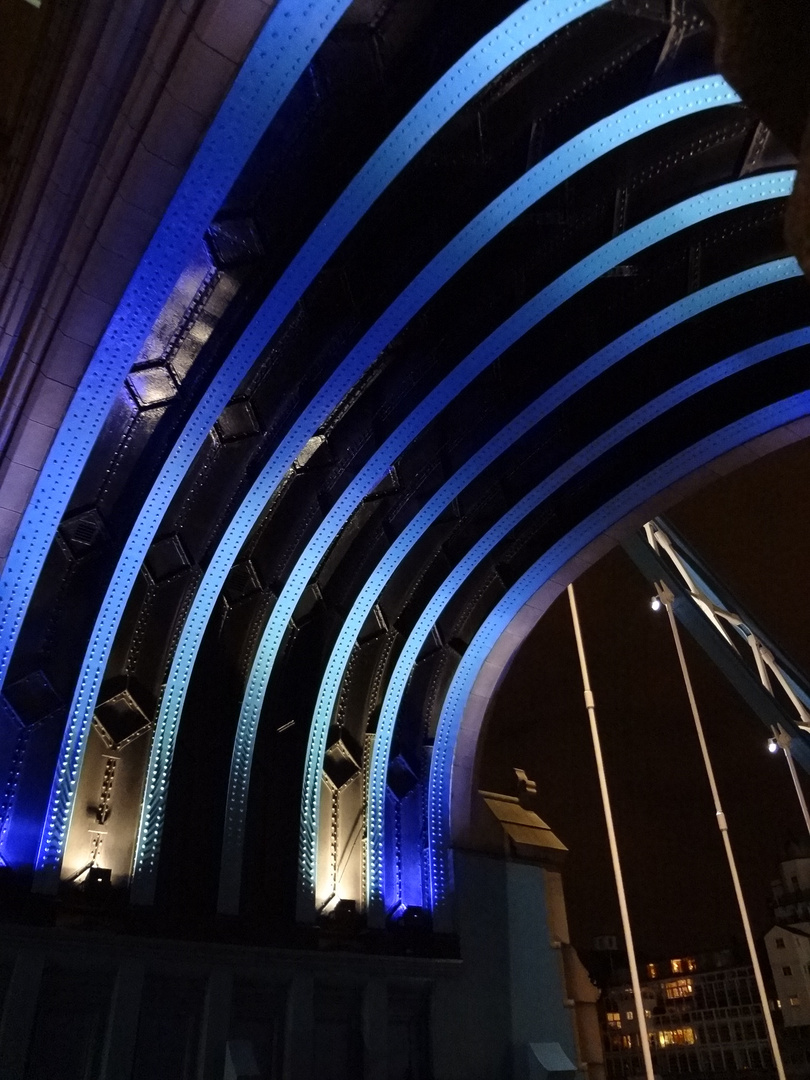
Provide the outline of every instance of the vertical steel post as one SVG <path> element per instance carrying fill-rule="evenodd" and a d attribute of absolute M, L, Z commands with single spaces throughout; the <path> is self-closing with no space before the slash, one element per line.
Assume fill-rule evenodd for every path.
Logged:
<path fill-rule="evenodd" d="M 634 1002 L 638 1019 L 642 1054 L 647 1080 L 655 1080 L 644 1008 L 620 862 L 596 718 L 595 701 L 590 685 L 583 642 L 573 587 L 569 584 L 568 593 L 581 671 L 585 703 L 588 714 L 606 823 L 630 971 Z"/>

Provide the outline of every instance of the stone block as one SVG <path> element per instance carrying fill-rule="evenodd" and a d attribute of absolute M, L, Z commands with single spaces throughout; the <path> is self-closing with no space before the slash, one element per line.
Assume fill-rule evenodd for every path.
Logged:
<path fill-rule="evenodd" d="M 41 425 L 55 429 L 59 426 L 64 416 L 73 393 L 73 388 L 46 377 L 40 373 L 37 377 L 25 406 L 25 415 Z"/>
<path fill-rule="evenodd" d="M 26 467 L 40 470 L 55 435 L 54 429 L 30 419 L 23 419 L 17 428 L 9 449 L 11 460 Z"/>
<path fill-rule="evenodd" d="M 91 296 L 77 288 L 70 297 L 61 324 L 62 329 L 67 336 L 94 348 L 107 325 L 113 312 L 113 305 Z"/>
<path fill-rule="evenodd" d="M 236 65 L 193 34 L 187 42 L 167 84 L 167 88 L 175 100 L 183 103 L 204 117 L 213 116 L 225 95 L 234 76 Z"/>
<path fill-rule="evenodd" d="M 267 7 L 259 0 L 216 0 L 205 5 L 195 25 L 195 32 L 203 42 L 238 65 L 244 60 L 255 37 L 267 16 Z"/>
<path fill-rule="evenodd" d="M 36 483 L 39 474 L 38 470 L 10 461 L 4 475 L 0 481 L 0 507 L 20 514 L 24 509 Z"/>
<path fill-rule="evenodd" d="M 172 96 L 168 91 L 158 101 L 143 138 L 143 145 L 151 152 L 161 159 L 179 167 L 185 168 L 192 158 L 207 127 L 208 118 Z"/>

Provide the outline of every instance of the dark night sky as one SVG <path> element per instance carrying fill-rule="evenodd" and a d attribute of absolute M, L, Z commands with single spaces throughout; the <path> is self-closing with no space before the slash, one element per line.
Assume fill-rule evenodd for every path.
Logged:
<path fill-rule="evenodd" d="M 624 552 L 616 549 L 579 580 L 576 589 L 637 949 L 658 957 L 743 940 L 739 917 L 666 614 L 651 612 L 651 590 Z M 522 766 L 538 784 L 538 811 L 570 849 L 565 878 L 572 938 L 580 948 L 588 949 L 594 935 L 621 931 L 567 596 L 563 594 L 537 626 L 504 680 L 487 737 L 482 786 L 513 792 L 511 766 Z M 805 494 L 810 466 L 810 439 L 745 467 L 706 488 L 667 514 L 755 619 L 806 670 L 810 669 L 810 625 L 806 613 L 810 533 L 810 503 Z M 769 927 L 767 900 L 785 842 L 805 830 L 784 757 L 767 753 L 767 731 L 685 631 L 681 632 L 755 933 Z"/>

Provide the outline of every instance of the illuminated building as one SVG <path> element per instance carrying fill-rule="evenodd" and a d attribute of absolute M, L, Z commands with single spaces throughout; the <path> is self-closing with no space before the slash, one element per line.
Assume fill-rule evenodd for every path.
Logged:
<path fill-rule="evenodd" d="M 788 127 L 779 142 L 714 69 L 712 21 L 702 5 L 658 0 L 277 0 L 1 1 L 14 18 L 5 48 L 0 213 L 0 678 L 0 855 L 3 893 L 1 1075 L 146 1079 L 220 1075 L 473 1078 L 583 1068 L 562 967 L 565 939 L 550 936 L 548 855 L 521 853 L 525 820 L 488 848 L 475 757 L 493 695 L 516 650 L 563 587 L 656 509 L 739 463 L 809 434 L 807 286 L 782 234 L 799 146 Z"/>
<path fill-rule="evenodd" d="M 656 1075 L 662 1076 L 687 1074 L 701 1076 L 742 1074 L 766 1077 L 775 1076 L 752 967 L 735 964 L 729 951 L 684 957 L 648 964 L 643 989 L 649 1035 Z M 606 1073 L 609 1080 L 640 1074 L 640 1063 L 638 1025 L 629 988 L 608 988 L 603 995 L 602 1009 Z"/>

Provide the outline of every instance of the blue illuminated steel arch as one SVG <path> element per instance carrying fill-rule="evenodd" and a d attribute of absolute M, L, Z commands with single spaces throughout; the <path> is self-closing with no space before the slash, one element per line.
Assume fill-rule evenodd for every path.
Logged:
<path fill-rule="evenodd" d="M 405 447 L 481 370 L 473 362 L 464 362 L 438 386 L 393 433 L 346 489 L 312 538 L 288 578 L 267 623 L 251 669 L 239 719 L 230 774 L 218 905 L 222 912 L 238 911 L 247 795 L 256 730 L 270 674 L 289 620 L 316 567 L 355 507 L 373 489 Z M 719 76 L 679 85 L 641 100 L 590 127 L 543 160 L 497 198 L 436 256 L 397 300 L 393 325 L 386 325 L 387 312 L 376 325 L 390 334 L 428 300 L 425 283 L 430 281 L 434 292 L 490 239 L 543 196 L 578 170 L 631 139 L 689 113 L 733 103 L 739 99 Z M 222 543 L 233 558 L 262 504 L 255 499 L 253 512 L 244 522 L 240 510 Z M 219 571 L 219 588 L 230 563 Z"/>
<path fill-rule="evenodd" d="M 33 590 L 65 507 L 121 385 L 172 289 L 188 266 L 206 230 L 267 127 L 324 40 L 352 0 L 278 0 L 265 23 L 139 263 L 77 389 L 50 450 L 15 537 L 0 582 L 0 678 L 3 682 Z M 61 754 L 54 773 L 53 791 L 75 789 L 81 754 Z M 31 863 L 34 853 L 23 849 L 12 821 L 0 837 L 7 863 Z M 85 670 L 78 686 L 82 695 L 95 701 L 105 662 L 92 671 Z M 57 830 L 67 817 L 64 797 L 50 801 L 44 824 Z M 97 623 L 92 639 L 93 648 L 108 657 L 113 630 Z M 73 709 L 66 728 L 69 742 L 77 726 Z M 42 808 L 24 807 L 24 816 L 42 816 Z M 126 585 L 120 576 L 113 585 L 120 594 Z M 86 728 L 79 728 L 82 747 Z"/>
<path fill-rule="evenodd" d="M 617 236 L 567 271 L 525 304 L 481 343 L 463 363 L 470 363 L 482 370 L 560 305 L 615 266 L 633 257 L 646 248 L 682 230 L 723 212 L 769 199 L 783 197 L 790 193 L 794 172 L 788 171 L 732 182 L 688 199 Z M 361 590 L 344 622 L 319 690 L 309 739 L 302 795 L 299 914 L 303 917 L 311 916 L 316 880 L 317 827 L 320 793 L 320 771 L 327 735 L 345 668 L 355 641 L 381 589 L 393 571 L 431 522 L 439 502 L 438 492 L 415 517 L 392 544 Z M 455 477 L 461 483 L 470 462 Z"/>
<path fill-rule="evenodd" d="M 473 546 L 453 569 L 424 608 L 402 649 L 389 682 L 378 723 L 371 765 L 368 802 L 369 898 L 371 912 L 379 918 L 389 906 L 383 878 L 383 847 L 391 838 L 385 837 L 385 816 L 386 781 L 391 742 L 402 697 L 417 657 L 439 616 L 461 585 L 495 547 L 539 505 L 583 469 L 631 435 L 696 393 L 788 349 L 810 344 L 810 327 L 802 329 L 742 351 L 706 369 L 666 391 L 625 418 L 570 458 L 504 514 Z M 402 869 L 406 874 L 408 864 L 419 865 L 417 851 Z"/>
<path fill-rule="evenodd" d="M 2 683 L 32 591 L 71 493 L 115 397 L 168 296 L 192 258 L 204 234 L 260 138 L 327 35 L 350 4 L 351 0 L 279 0 L 272 10 L 163 217 L 120 302 L 67 411 L 19 527 L 0 581 L 0 679 Z"/>
<path fill-rule="evenodd" d="M 520 579 L 490 613 L 465 652 L 445 697 L 433 748 L 428 789 L 428 838 L 431 904 L 434 914 L 434 924 L 439 928 L 447 928 L 453 924 L 450 907 L 452 876 L 450 837 L 450 791 L 453 753 L 465 707 L 478 673 L 495 644 L 516 614 L 559 569 L 587 545 L 647 500 L 719 456 L 760 435 L 810 414 L 810 391 L 804 391 L 751 414 L 706 437 L 673 457 L 630 486 L 584 520 L 544 554 Z M 753 347 L 761 352 L 761 359 L 801 346 L 800 337 L 805 331 L 797 331 Z"/>
<path fill-rule="evenodd" d="M 344 239 L 385 188 L 457 111 L 521 56 L 582 15 L 605 4 L 608 0 L 529 0 L 466 53 L 414 107 L 359 172 L 287 268 L 232 351 L 181 434 L 150 493 L 123 551 L 95 625 L 69 715 L 37 857 L 37 868 L 44 886 L 53 885 L 61 861 L 87 736 L 103 672 L 131 589 L 152 539 L 183 478 L 222 409 L 297 301 Z M 182 646 L 177 649 L 155 734 L 136 853 L 133 898 L 149 903 L 162 823 L 163 799 L 186 682 L 219 587 L 209 597 L 207 581 L 202 582 Z M 368 363 L 358 364 L 345 360 L 287 434 L 277 452 L 280 471 L 272 491 L 312 434 L 349 390 Z M 377 356 L 373 332 L 364 339 Z"/>

